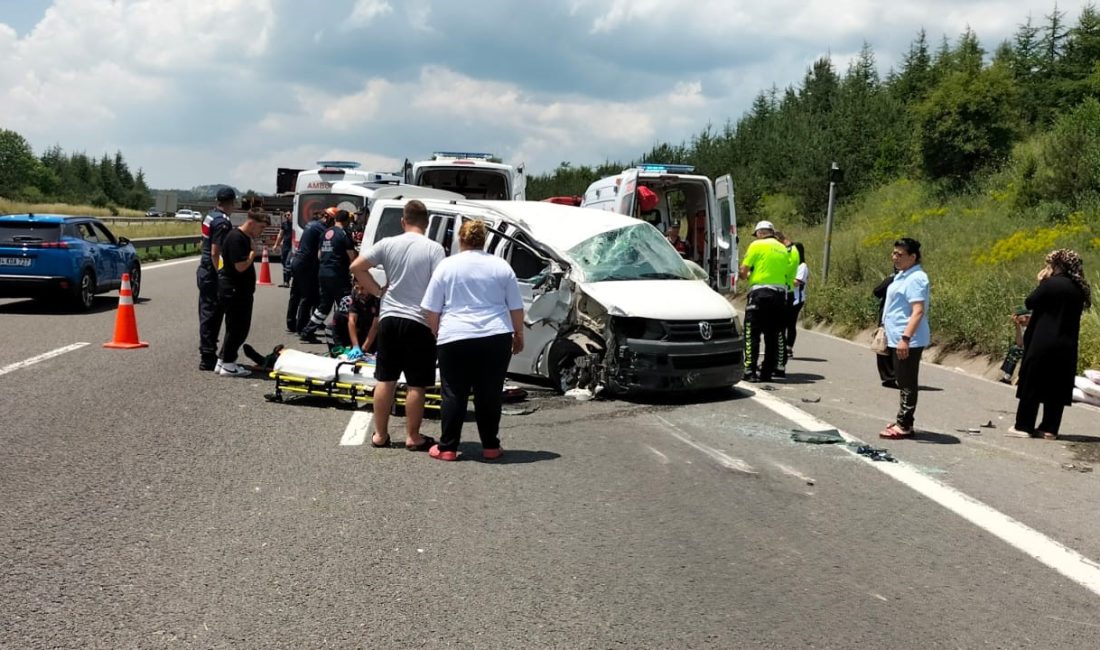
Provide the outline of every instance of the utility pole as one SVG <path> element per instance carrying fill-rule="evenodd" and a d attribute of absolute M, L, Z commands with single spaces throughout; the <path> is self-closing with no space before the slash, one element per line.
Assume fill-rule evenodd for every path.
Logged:
<path fill-rule="evenodd" d="M 822 282 L 826 281 L 828 276 L 831 248 L 831 239 L 834 219 L 835 197 L 835 191 L 836 185 L 842 178 L 843 174 L 836 162 L 834 160 L 829 171 L 829 194 L 826 221 L 823 261 Z"/>

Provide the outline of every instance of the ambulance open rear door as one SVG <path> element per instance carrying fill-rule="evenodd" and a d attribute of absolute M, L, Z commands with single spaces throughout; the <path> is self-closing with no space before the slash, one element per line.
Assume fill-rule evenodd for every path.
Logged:
<path fill-rule="evenodd" d="M 717 216 L 712 231 L 715 243 L 716 263 L 715 272 L 717 276 L 710 278 L 719 292 L 730 292 L 734 290 L 738 268 L 738 241 L 734 189 L 731 175 L 727 174 L 715 180 L 715 192 L 717 208 Z"/>

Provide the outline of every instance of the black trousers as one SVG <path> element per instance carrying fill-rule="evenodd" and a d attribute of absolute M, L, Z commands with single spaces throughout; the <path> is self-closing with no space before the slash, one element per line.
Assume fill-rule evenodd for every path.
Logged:
<path fill-rule="evenodd" d="M 216 362 L 219 333 L 222 325 L 224 314 L 218 292 L 218 279 L 217 272 L 200 264 L 196 273 L 196 277 L 199 295 L 198 304 L 199 332 L 199 343 L 200 361 L 212 365 Z"/>
<path fill-rule="evenodd" d="M 316 268 L 294 269 L 292 285 L 288 302 L 286 319 L 287 329 L 295 333 L 302 333 L 309 322 L 312 313 L 319 301 L 320 295 L 319 281 Z"/>
<path fill-rule="evenodd" d="M 312 311 L 309 322 L 304 331 L 310 335 L 325 327 L 325 322 L 336 302 L 351 292 L 350 276 L 336 276 L 324 275 L 319 277 L 319 297 L 317 305 Z"/>
<path fill-rule="evenodd" d="M 475 417 L 483 449 L 498 449 L 501 445 L 498 435 L 501 416 L 502 391 L 511 354 L 512 334 L 501 334 L 486 337 L 449 342 L 437 347 L 442 389 L 442 432 L 438 447 L 444 451 L 457 451 L 467 410 L 469 396 L 472 389 L 475 403 Z"/>
<path fill-rule="evenodd" d="M 756 374 L 765 379 L 771 379 L 785 353 L 782 347 L 781 334 L 786 322 L 786 301 L 784 293 L 765 289 L 750 292 L 746 312 L 746 327 L 745 338 L 748 349 L 745 356 L 746 372 Z M 759 367 L 760 348 L 761 338 L 765 347 L 763 365 Z"/>
<path fill-rule="evenodd" d="M 787 321 L 785 327 L 785 348 L 793 350 L 797 334 L 797 324 L 800 313 L 805 303 L 804 302 L 796 305 L 789 305 L 787 311 Z"/>
<path fill-rule="evenodd" d="M 1015 426 L 1017 430 L 1033 433 L 1037 431 L 1045 433 L 1058 434 L 1062 420 L 1065 404 L 1058 402 L 1042 402 L 1043 410 L 1043 417 L 1037 428 L 1035 424 L 1040 404 L 1039 400 L 1021 399 L 1018 404 L 1015 421 Z"/>
<path fill-rule="evenodd" d="M 897 424 L 907 429 L 912 429 L 914 422 L 919 390 L 919 371 L 923 348 L 917 347 L 911 347 L 907 358 L 903 360 L 897 357 L 897 348 L 889 348 L 890 354 L 893 360 L 899 392 L 899 409 L 896 420 Z"/>
<path fill-rule="evenodd" d="M 884 355 L 875 354 L 877 367 L 880 378 L 883 383 L 896 381 L 896 376 L 894 362 L 894 358 L 892 354 L 882 354 Z"/>
<path fill-rule="evenodd" d="M 221 351 L 220 358 L 223 363 L 236 363 L 240 347 L 245 343 L 250 330 L 254 298 L 253 294 L 237 294 L 223 298 L 223 306 L 225 317 L 226 332 Z"/>

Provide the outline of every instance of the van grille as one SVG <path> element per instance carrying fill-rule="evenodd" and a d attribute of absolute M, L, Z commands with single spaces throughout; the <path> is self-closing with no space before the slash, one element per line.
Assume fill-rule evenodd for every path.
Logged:
<path fill-rule="evenodd" d="M 664 321 L 663 325 L 668 333 L 666 340 L 672 342 L 704 342 L 700 325 L 701 321 Z M 738 335 L 732 318 L 723 320 L 711 320 L 707 321 L 710 325 L 712 333 L 710 341 L 735 339 Z"/>

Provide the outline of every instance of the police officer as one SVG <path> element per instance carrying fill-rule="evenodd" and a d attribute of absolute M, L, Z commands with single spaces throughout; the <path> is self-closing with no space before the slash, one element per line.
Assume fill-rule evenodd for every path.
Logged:
<path fill-rule="evenodd" d="M 336 212 L 335 208 L 330 208 L 331 213 L 318 212 L 313 215 L 313 219 L 303 232 L 293 263 L 293 277 L 287 314 L 287 330 L 304 336 L 314 308 L 319 304 L 319 252 L 322 239 L 332 215 Z"/>
<path fill-rule="evenodd" d="M 749 289 L 746 310 L 746 328 L 745 339 L 748 346 L 745 357 L 746 381 L 770 381 L 775 374 L 782 354 L 780 335 L 785 322 L 787 294 L 791 272 L 791 256 L 786 247 L 775 238 L 775 226 L 770 221 L 760 221 L 754 229 L 755 241 L 748 247 L 739 270 L 739 278 L 748 281 Z M 758 367 L 760 338 L 765 346 L 763 365 Z"/>
<path fill-rule="evenodd" d="M 347 210 L 338 210 L 334 217 L 335 225 L 325 231 L 321 244 L 318 276 L 320 292 L 317 307 L 313 310 L 310 321 L 301 335 L 308 342 L 317 342 L 315 336 L 317 331 L 322 328 L 334 304 L 351 292 L 350 266 L 357 255 L 351 235 L 347 231 L 350 216 Z"/>
<path fill-rule="evenodd" d="M 199 344 L 200 360 L 199 369 L 205 371 L 215 371 L 217 363 L 217 345 L 224 314 L 218 295 L 218 272 L 221 262 L 221 250 L 225 237 L 233 228 L 228 216 L 233 210 L 236 204 L 236 193 L 231 187 L 223 187 L 216 194 L 217 205 L 207 215 L 202 223 L 201 256 L 196 275 L 199 297 L 198 303 L 199 323 Z"/>

